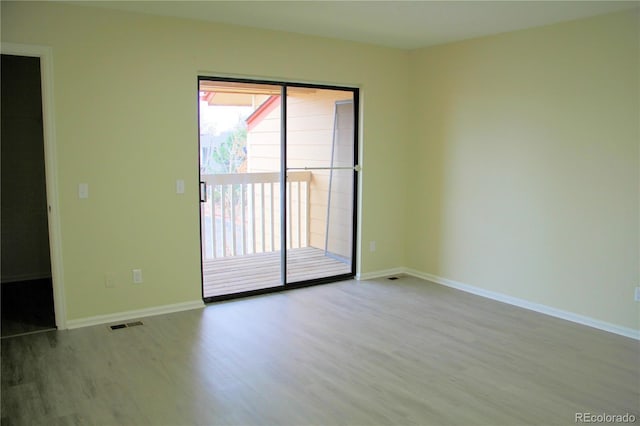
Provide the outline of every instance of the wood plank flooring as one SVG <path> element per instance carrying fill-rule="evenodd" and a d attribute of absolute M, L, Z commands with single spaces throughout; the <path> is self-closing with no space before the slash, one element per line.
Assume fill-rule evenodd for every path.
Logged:
<path fill-rule="evenodd" d="M 471 295 L 413 278 L 403 277 L 398 280 L 348 281 L 208 305 L 205 309 L 146 318 L 142 326 L 113 331 L 104 326 L 50 332 L 2 340 L 1 403 L 3 425 L 193 425 L 534 425 L 574 425 L 576 413 L 634 414 L 638 423 L 640 391 L 639 342 L 634 340 Z"/>
<path fill-rule="evenodd" d="M 280 261 L 281 251 L 207 260 L 203 262 L 204 284 L 204 297 L 210 297 L 281 286 L 280 272 Z M 325 255 L 323 250 L 311 247 L 288 250 L 287 255 L 287 278 L 290 283 L 299 282 L 317 278 L 347 274 L 351 272 L 351 266 Z"/>

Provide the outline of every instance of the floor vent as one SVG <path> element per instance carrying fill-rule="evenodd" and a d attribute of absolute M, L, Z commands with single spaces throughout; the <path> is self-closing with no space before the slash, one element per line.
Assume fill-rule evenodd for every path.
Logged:
<path fill-rule="evenodd" d="M 388 277 L 389 280 L 396 280 L 400 278 L 398 277 L 394 276 L 392 277 Z"/>
<path fill-rule="evenodd" d="M 142 321 L 134 321 L 136 322 L 125 323 L 108 326 L 111 330 L 115 330 L 144 325 Z"/>

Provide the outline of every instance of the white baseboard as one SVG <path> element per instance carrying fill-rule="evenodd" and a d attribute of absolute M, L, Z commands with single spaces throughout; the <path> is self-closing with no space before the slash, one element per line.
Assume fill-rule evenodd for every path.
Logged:
<path fill-rule="evenodd" d="M 171 313 L 195 309 L 204 308 L 204 303 L 201 299 L 196 301 L 186 302 L 168 305 L 165 305 L 137 310 L 128 311 L 71 320 L 67 320 L 66 325 L 67 329 L 72 329 L 109 323 L 119 322 L 132 319 L 136 319 L 151 316 Z"/>
<path fill-rule="evenodd" d="M 566 320 L 634 339 L 640 340 L 640 330 L 638 330 L 613 324 L 585 316 L 551 307 L 495 292 L 423 272 L 408 268 L 402 268 L 405 274 L 470 293 L 487 298 L 558 318 Z"/>
<path fill-rule="evenodd" d="M 392 269 L 383 270 L 364 273 L 358 273 L 355 278 L 360 281 L 374 279 L 379 278 L 383 278 L 396 275 L 403 274 L 406 268 L 394 268 Z"/>

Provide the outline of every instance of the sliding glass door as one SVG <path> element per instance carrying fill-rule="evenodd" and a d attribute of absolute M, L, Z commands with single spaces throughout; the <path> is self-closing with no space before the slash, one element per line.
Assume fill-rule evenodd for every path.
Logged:
<path fill-rule="evenodd" d="M 352 272 L 353 260 L 355 172 L 354 95 L 353 91 L 300 87 L 287 87 L 286 143 L 286 164 L 288 177 L 308 181 L 308 194 L 295 186 L 288 191 L 286 212 L 287 238 L 286 274 L 288 284 L 345 275 Z M 301 204 L 308 210 L 306 215 L 302 214 Z M 299 202 L 305 200 L 306 204 Z"/>
<path fill-rule="evenodd" d="M 354 253 L 357 147 L 357 89 L 229 79 L 199 78 L 200 176 L 202 263 L 204 300 L 214 300 L 352 277 L 355 271 Z"/>

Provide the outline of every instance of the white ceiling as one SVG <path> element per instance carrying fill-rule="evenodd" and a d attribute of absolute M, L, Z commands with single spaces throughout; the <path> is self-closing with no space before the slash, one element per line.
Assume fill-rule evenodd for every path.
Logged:
<path fill-rule="evenodd" d="M 231 24 L 341 39 L 406 49 L 411 49 L 582 18 L 633 8 L 639 8 L 640 1 L 420 1 L 328 1 L 301 0 L 297 1 L 82 1 L 73 3 L 84 5 Z"/>

